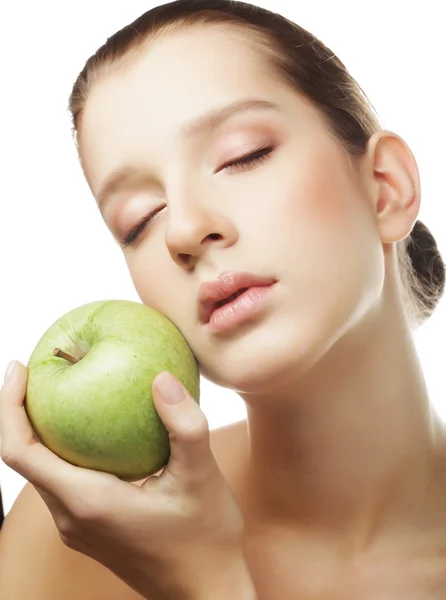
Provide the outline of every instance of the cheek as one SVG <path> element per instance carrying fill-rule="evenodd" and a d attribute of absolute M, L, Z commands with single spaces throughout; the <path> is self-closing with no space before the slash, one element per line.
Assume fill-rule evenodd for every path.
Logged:
<path fill-rule="evenodd" d="M 125 258 L 134 287 L 142 303 L 158 311 L 172 321 L 189 341 L 190 333 L 189 329 L 193 327 L 196 318 L 198 318 L 196 298 L 179 267 L 176 266 L 166 248 L 156 244 L 149 244 L 145 247 L 143 245 L 131 254 L 129 253 Z"/>
<path fill-rule="evenodd" d="M 299 225 L 299 232 L 307 232 L 308 236 L 317 235 L 318 239 L 312 242 L 323 242 L 322 236 L 329 241 L 351 230 L 357 211 L 358 194 L 353 181 L 346 169 L 343 158 L 338 156 L 335 152 L 328 152 L 324 154 L 320 153 L 308 157 L 296 171 L 292 181 L 288 188 L 287 198 L 284 208 L 285 215 Z"/>
<path fill-rule="evenodd" d="M 161 312 L 170 318 L 168 299 L 172 297 L 171 278 L 165 276 L 166 270 L 165 262 L 161 256 L 151 248 L 144 248 L 144 245 L 134 251 L 130 251 L 125 257 L 128 269 L 134 286 L 138 295 L 143 303 Z"/>
<path fill-rule="evenodd" d="M 270 207 L 262 216 L 263 225 L 269 233 L 269 238 L 281 247 L 285 244 L 293 254 L 290 258 L 303 258 L 302 264 L 319 265 L 325 271 L 329 263 L 336 259 L 336 255 L 345 255 L 355 250 L 361 226 L 361 200 L 352 180 L 342 164 L 334 161 L 332 155 L 327 157 L 313 156 L 295 165 L 289 164 L 277 173 L 276 184 L 262 193 L 274 199 L 264 202 Z"/>
<path fill-rule="evenodd" d="M 346 159 L 338 151 L 310 156 L 293 168 L 290 164 L 277 179 L 281 184 L 276 193 L 276 210 L 270 215 L 269 232 L 278 249 L 273 259 L 284 275 L 289 274 L 299 288 L 296 292 L 302 300 L 326 302 L 331 292 L 349 295 L 354 303 L 369 285 L 372 269 L 380 268 L 380 246 L 376 239 L 371 218 Z M 284 178 L 285 171 L 290 174 Z"/>

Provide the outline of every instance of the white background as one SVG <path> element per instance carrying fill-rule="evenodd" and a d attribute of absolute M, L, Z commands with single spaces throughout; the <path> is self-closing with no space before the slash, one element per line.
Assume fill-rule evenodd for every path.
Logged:
<path fill-rule="evenodd" d="M 0 90 L 0 195 L 0 371 L 14 358 L 26 363 L 33 348 L 48 326 L 64 313 L 79 305 L 98 299 L 115 298 L 139 299 L 134 291 L 122 257 L 101 219 L 78 164 L 66 108 L 71 87 L 88 57 L 113 33 L 153 6 L 155 2 L 138 0 L 57 2 L 49 0 L 34 1 L 6 0 L 0 6 L 1 35 L 0 40 L 1 79 Z M 446 258 L 446 195 L 444 182 L 446 169 L 445 60 L 443 3 L 438 0 L 411 1 L 405 0 L 352 0 L 292 2 L 288 0 L 264 0 L 258 5 L 280 12 L 316 34 L 340 57 L 365 90 L 380 115 L 384 127 L 396 131 L 409 143 L 418 161 L 422 179 L 423 201 L 420 218 L 431 228 Z M 432 319 L 417 332 L 416 339 L 432 399 L 442 418 L 446 420 L 445 381 L 446 300 L 443 300 Z M 244 403 L 234 394 L 203 381 L 202 405 L 212 428 L 245 418 Z M 6 514 L 25 483 L 21 477 L 0 462 L 0 480 Z"/>

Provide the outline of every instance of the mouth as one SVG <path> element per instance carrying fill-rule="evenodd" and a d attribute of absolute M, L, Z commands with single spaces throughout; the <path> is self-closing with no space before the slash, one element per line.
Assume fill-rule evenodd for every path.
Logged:
<path fill-rule="evenodd" d="M 246 299 L 253 291 L 265 287 L 269 287 L 278 280 L 268 277 L 262 277 L 247 273 L 224 272 L 215 281 L 203 283 L 200 287 L 198 301 L 199 318 L 202 324 L 208 324 L 213 314 L 227 305 L 231 305 L 227 310 L 240 304 L 241 300 Z M 241 297 L 244 297 L 236 303 L 235 301 Z"/>
<path fill-rule="evenodd" d="M 231 302 L 248 290 L 250 288 L 241 288 L 241 289 L 220 301 L 216 302 L 213 308 L 213 310 Z"/>

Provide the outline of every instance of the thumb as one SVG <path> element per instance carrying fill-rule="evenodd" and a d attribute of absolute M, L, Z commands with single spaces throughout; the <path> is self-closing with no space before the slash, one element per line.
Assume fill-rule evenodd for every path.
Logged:
<path fill-rule="evenodd" d="M 209 424 L 205 415 L 197 402 L 178 379 L 168 371 L 163 371 L 155 377 L 152 386 L 154 404 L 159 416 L 169 433 L 170 445 L 170 457 L 166 470 L 172 475 L 181 479 L 192 473 L 196 475 L 215 462 L 210 446 Z"/>

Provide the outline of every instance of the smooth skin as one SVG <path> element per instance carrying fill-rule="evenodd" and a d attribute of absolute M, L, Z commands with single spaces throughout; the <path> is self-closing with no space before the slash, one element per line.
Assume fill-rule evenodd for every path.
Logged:
<path fill-rule="evenodd" d="M 216 600 L 240 593 L 241 600 L 255 600 L 253 588 L 243 551 L 243 516 L 212 454 L 207 419 L 194 399 L 180 382 L 169 373 L 163 372 L 155 378 L 152 388 L 156 410 L 168 430 L 171 443 L 171 454 L 167 465 L 161 472 L 136 486 L 113 475 L 71 465 L 58 457 L 36 439 L 23 407 L 26 385 L 26 368 L 17 361 L 8 372 L 0 394 L 0 434 L 2 441 L 1 456 L 5 463 L 32 483 L 49 509 L 64 544 L 102 564 L 144 598 L 162 600 L 178 597 L 185 600 L 205 600 L 212 593 Z"/>
<path fill-rule="evenodd" d="M 442 599 L 446 593 L 444 554 L 446 549 L 446 463 L 444 427 L 431 405 L 409 325 L 403 310 L 397 274 L 396 243 L 410 234 L 420 210 L 420 182 L 416 161 L 405 142 L 389 130 L 373 134 L 364 157 L 353 160 L 330 132 L 317 109 L 272 73 L 248 38 L 224 27 L 208 27 L 174 33 L 148 47 L 144 56 L 96 81 L 88 100 L 80 131 L 80 150 L 87 181 L 96 199 L 112 171 L 130 163 L 140 172 L 99 204 L 104 221 L 119 244 L 148 212 L 159 210 L 133 243 L 122 250 L 140 300 L 164 313 L 182 331 L 196 355 L 203 375 L 220 385 L 237 391 L 247 406 L 248 420 L 225 429 L 217 459 L 243 515 L 246 559 L 252 578 L 263 598 L 311 598 L 374 599 L 383 594 L 407 600 Z M 278 279 L 265 310 L 257 319 L 223 334 L 212 334 L 199 322 L 196 299 L 201 282 L 215 279 L 223 271 L 245 271 Z M 185 125 L 210 110 L 252 96 L 276 104 L 278 108 L 253 109 L 230 117 L 215 129 L 184 135 Z M 224 165 L 262 147 L 271 149 L 262 159 L 242 167 Z M 25 536 L 18 523 L 26 508 L 21 498 L 7 537 Z"/>

